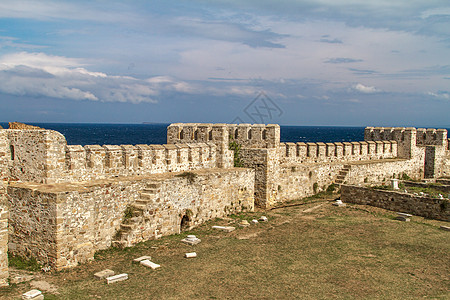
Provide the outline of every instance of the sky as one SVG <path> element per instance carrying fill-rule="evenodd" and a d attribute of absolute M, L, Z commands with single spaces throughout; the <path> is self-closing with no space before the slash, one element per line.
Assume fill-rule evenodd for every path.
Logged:
<path fill-rule="evenodd" d="M 284 125 L 381 126 L 450 127 L 450 1 L 446 0 L 232 0 L 224 1 L 176 0 L 126 1 L 102 0 L 98 1 L 0 0 L 0 121 L 63 123 L 162 123 L 185 122 L 240 123 L 276 123 Z"/>

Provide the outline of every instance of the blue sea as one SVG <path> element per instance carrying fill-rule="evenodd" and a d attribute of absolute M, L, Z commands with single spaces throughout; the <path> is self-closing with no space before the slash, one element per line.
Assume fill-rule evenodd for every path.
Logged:
<path fill-rule="evenodd" d="M 101 145 L 108 144 L 112 145 L 129 144 L 133 145 L 140 144 L 162 144 L 166 143 L 166 131 L 168 124 L 90 124 L 84 123 L 80 124 L 50 123 L 29 123 L 29 124 L 61 132 L 66 138 L 68 145 L 90 145 L 97 144 Z M 364 127 L 341 127 L 319 126 L 281 126 L 281 142 L 341 142 L 362 141 L 364 138 Z M 8 123 L 0 123 L 3 128 L 8 128 Z"/>

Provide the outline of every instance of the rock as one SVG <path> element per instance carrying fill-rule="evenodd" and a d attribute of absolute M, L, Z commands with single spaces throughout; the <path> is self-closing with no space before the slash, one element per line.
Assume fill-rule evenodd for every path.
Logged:
<path fill-rule="evenodd" d="M 247 220 L 244 220 L 240 221 L 238 225 L 241 227 L 246 227 L 250 225 L 250 224 Z"/>
<path fill-rule="evenodd" d="M 267 222 L 268 220 L 269 219 L 265 216 L 261 216 L 259 219 L 260 222 Z"/>
<path fill-rule="evenodd" d="M 57 291 L 57 287 L 45 281 L 31 281 L 30 284 L 31 287 L 35 289 L 42 290 L 48 292 L 54 293 Z"/>
<path fill-rule="evenodd" d="M 221 230 L 226 232 L 230 232 L 235 230 L 235 227 L 227 226 L 212 226 L 213 229 L 216 229 Z"/>
<path fill-rule="evenodd" d="M 128 274 L 124 273 L 123 273 L 121 274 L 120 274 L 112 276 L 106 278 L 107 284 L 113 283 L 116 282 L 123 281 L 128 279 Z"/>
<path fill-rule="evenodd" d="M 193 258 L 197 257 L 197 256 L 196 252 L 191 252 L 193 253 L 185 253 L 185 258 Z"/>
<path fill-rule="evenodd" d="M 254 219 L 251 221 L 254 225 L 255 224 L 259 223 L 258 220 Z"/>
<path fill-rule="evenodd" d="M 191 245 L 195 245 L 201 242 L 201 240 L 194 235 L 188 235 L 187 237 L 181 240 L 181 242 Z"/>
<path fill-rule="evenodd" d="M 411 214 L 403 213 L 401 212 L 397 212 L 398 215 L 404 217 L 408 218 L 414 216 Z"/>
<path fill-rule="evenodd" d="M 139 262 L 141 263 L 140 264 L 144 266 L 149 267 L 153 269 L 154 269 L 160 268 L 160 265 L 152 262 L 149 260 L 143 260 Z"/>
<path fill-rule="evenodd" d="M 338 199 L 331 205 L 341 207 L 343 207 L 347 205 L 341 201 L 343 200 Z"/>
<path fill-rule="evenodd" d="M 149 256 L 143 256 L 133 259 L 133 262 L 138 263 L 144 260 L 151 260 L 151 257 Z"/>
<path fill-rule="evenodd" d="M 94 276 L 99 279 L 104 279 L 104 278 L 113 276 L 115 273 L 115 272 L 109 269 L 105 269 L 105 270 L 95 273 Z"/>
<path fill-rule="evenodd" d="M 440 226 L 440 229 L 447 231 L 450 231 L 450 227 L 448 226 Z"/>
<path fill-rule="evenodd" d="M 404 216 L 398 216 L 394 219 L 397 220 L 407 222 L 411 221 L 410 220 L 410 219 Z"/>
<path fill-rule="evenodd" d="M 10 274 L 12 275 L 9 283 L 16 284 L 33 280 L 34 279 L 34 275 L 20 274 L 14 275 Z"/>
<path fill-rule="evenodd" d="M 44 296 L 41 291 L 34 289 L 22 294 L 22 299 L 30 299 L 37 300 L 44 299 Z"/>

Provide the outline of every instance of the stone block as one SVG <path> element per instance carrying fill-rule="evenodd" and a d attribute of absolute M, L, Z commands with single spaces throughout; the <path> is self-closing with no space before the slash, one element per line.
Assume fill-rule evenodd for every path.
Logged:
<path fill-rule="evenodd" d="M 95 273 L 94 276 L 99 279 L 102 279 L 113 276 L 115 273 L 115 272 L 109 269 L 105 269 L 105 270 Z"/>
<path fill-rule="evenodd" d="M 394 219 L 397 220 L 407 222 L 411 221 L 410 220 L 410 219 L 404 216 L 398 216 Z"/>
<path fill-rule="evenodd" d="M 237 224 L 241 227 L 246 227 L 250 225 L 250 224 L 247 220 L 243 220 Z"/>
<path fill-rule="evenodd" d="M 268 220 L 269 219 L 265 216 L 261 216 L 259 219 L 260 222 L 267 222 Z"/>
<path fill-rule="evenodd" d="M 44 299 L 44 296 L 41 291 L 37 290 L 38 289 L 34 289 L 22 294 L 22 299 L 30 299 L 37 300 Z"/>
<path fill-rule="evenodd" d="M 195 245 L 201 242 L 201 240 L 194 235 L 188 235 L 187 237 L 181 240 L 181 242 L 192 245 Z"/>
<path fill-rule="evenodd" d="M 255 224 L 259 223 L 258 220 L 254 219 L 251 221 L 254 225 Z"/>
<path fill-rule="evenodd" d="M 221 230 L 226 232 L 230 232 L 235 230 L 235 227 L 227 226 L 212 226 L 213 229 L 216 229 Z"/>
<path fill-rule="evenodd" d="M 149 267 L 153 269 L 161 268 L 160 267 L 160 265 L 152 262 L 150 260 L 146 259 L 141 261 L 140 260 L 140 264 L 144 266 Z"/>
<path fill-rule="evenodd" d="M 398 212 L 397 213 L 398 215 L 404 217 L 408 218 L 413 216 L 414 215 L 406 213 Z"/>
<path fill-rule="evenodd" d="M 440 226 L 440 229 L 447 231 L 450 231 L 450 226 Z"/>
<path fill-rule="evenodd" d="M 185 258 L 193 258 L 197 257 L 197 256 L 196 252 L 192 252 L 190 253 L 185 253 Z"/>
<path fill-rule="evenodd" d="M 151 260 L 151 257 L 149 256 L 143 256 L 133 259 L 133 262 L 138 263 L 144 260 Z"/>
<path fill-rule="evenodd" d="M 123 281 L 128 279 L 128 274 L 124 273 L 123 273 L 121 274 L 120 274 L 112 276 L 106 278 L 107 284 L 110 284 L 116 282 Z"/>

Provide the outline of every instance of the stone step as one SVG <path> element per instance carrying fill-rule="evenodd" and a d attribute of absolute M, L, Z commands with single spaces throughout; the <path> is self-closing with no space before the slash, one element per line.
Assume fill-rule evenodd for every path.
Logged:
<path fill-rule="evenodd" d="M 340 171 L 338 175 L 345 176 L 349 173 L 347 172 Z"/>
<path fill-rule="evenodd" d="M 151 189 L 157 189 L 161 187 L 161 183 L 150 183 L 146 185 L 148 186 L 147 187 Z"/>
<path fill-rule="evenodd" d="M 156 194 L 154 193 L 141 192 L 140 194 L 140 198 L 143 199 L 153 200 L 156 196 Z"/>
<path fill-rule="evenodd" d="M 153 201 L 146 199 L 139 199 L 135 201 L 135 204 L 141 205 L 145 205 L 146 206 Z"/>
<path fill-rule="evenodd" d="M 152 189 L 146 188 L 140 193 L 151 194 L 157 194 L 159 191 L 159 189 Z"/>
<path fill-rule="evenodd" d="M 148 207 L 145 205 L 134 203 L 130 205 L 132 206 L 131 207 L 136 210 L 139 211 L 143 211 Z"/>
<path fill-rule="evenodd" d="M 337 178 L 338 180 L 342 180 L 345 179 L 346 176 L 342 175 L 338 175 Z"/>
<path fill-rule="evenodd" d="M 120 230 L 123 232 L 121 233 L 125 232 L 132 231 L 134 228 L 135 230 L 136 224 L 122 224 L 124 223 L 120 224 Z"/>

